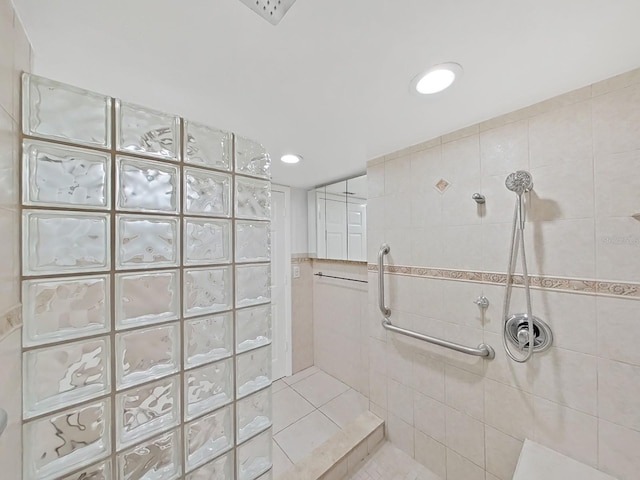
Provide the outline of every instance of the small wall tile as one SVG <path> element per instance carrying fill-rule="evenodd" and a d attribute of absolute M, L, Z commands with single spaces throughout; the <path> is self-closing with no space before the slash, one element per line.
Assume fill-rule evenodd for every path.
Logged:
<path fill-rule="evenodd" d="M 517 464 L 523 442 L 492 428 L 487 426 L 485 430 L 486 466 L 487 471 L 495 475 L 502 480 L 511 480 Z"/>
<path fill-rule="evenodd" d="M 443 479 L 446 478 L 446 447 L 441 443 L 426 435 L 418 430 L 415 430 L 415 459 L 421 464 Z"/>
<path fill-rule="evenodd" d="M 596 466 L 597 462 L 597 418 L 544 399 L 536 397 L 534 401 L 535 423 L 534 433 L 530 438 L 541 444 L 589 465 Z"/>
<path fill-rule="evenodd" d="M 598 468 L 603 471 L 612 475 L 621 480 L 633 480 L 637 478 L 637 474 L 640 469 L 640 458 L 637 447 L 640 443 L 640 433 L 634 430 L 610 423 L 601 419 L 598 423 L 598 437 L 599 441 Z"/>
<path fill-rule="evenodd" d="M 484 467 L 485 463 L 484 441 L 484 423 L 480 422 L 465 414 L 451 408 L 447 408 L 446 413 L 446 445 L 479 466 Z"/>
<path fill-rule="evenodd" d="M 638 407 L 638 400 L 640 396 L 640 366 L 631 365 L 604 359 L 599 359 L 598 364 L 598 413 L 600 418 L 640 431 L 640 411 Z"/>

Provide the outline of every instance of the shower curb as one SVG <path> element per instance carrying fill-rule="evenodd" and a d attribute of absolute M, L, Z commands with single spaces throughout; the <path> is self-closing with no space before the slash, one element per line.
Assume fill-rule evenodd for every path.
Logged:
<path fill-rule="evenodd" d="M 310 456 L 275 478 L 275 480 L 341 480 L 349 473 L 354 472 L 363 460 L 378 447 L 385 438 L 384 421 L 369 411 L 359 416 L 344 429 L 315 449 Z"/>

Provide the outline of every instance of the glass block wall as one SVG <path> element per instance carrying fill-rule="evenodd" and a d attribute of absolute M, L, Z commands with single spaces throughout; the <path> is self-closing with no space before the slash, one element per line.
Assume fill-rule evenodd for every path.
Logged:
<path fill-rule="evenodd" d="M 22 229 L 24 479 L 114 479 L 271 480 L 271 339 L 269 219 L 270 215 L 270 159 L 263 147 L 253 141 L 190 121 L 35 76 L 23 76 Z"/>

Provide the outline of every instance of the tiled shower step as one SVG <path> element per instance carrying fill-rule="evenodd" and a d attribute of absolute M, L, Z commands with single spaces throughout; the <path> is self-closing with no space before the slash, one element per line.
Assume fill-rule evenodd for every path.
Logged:
<path fill-rule="evenodd" d="M 279 476 L 274 480 L 341 480 L 351 471 L 355 469 L 365 457 L 377 447 L 384 439 L 384 421 L 370 412 L 364 412 L 342 430 L 313 451 L 309 457 L 294 466 Z"/>

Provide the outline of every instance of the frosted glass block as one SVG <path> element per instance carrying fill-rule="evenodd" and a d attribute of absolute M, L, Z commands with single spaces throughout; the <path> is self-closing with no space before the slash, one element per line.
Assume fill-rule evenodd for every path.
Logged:
<path fill-rule="evenodd" d="M 229 217 L 231 214 L 230 209 L 231 187 L 231 175 L 193 168 L 184 167 L 184 176 L 185 213 L 193 215 L 199 215 Z"/>
<path fill-rule="evenodd" d="M 265 178 L 270 178 L 270 158 L 265 148 L 261 145 L 249 139 L 239 136 L 235 136 L 235 143 L 236 173 Z"/>
<path fill-rule="evenodd" d="M 109 337 L 94 340 L 61 345 L 29 351 L 24 354 L 24 393 L 23 397 L 24 417 L 28 418 L 76 403 L 94 398 L 110 391 L 110 358 Z"/>
<path fill-rule="evenodd" d="M 164 380 L 138 387 L 116 395 L 116 409 L 117 449 L 128 446 L 176 425 L 180 422 L 180 381 L 178 375 Z"/>
<path fill-rule="evenodd" d="M 244 221 L 238 220 L 236 223 L 236 262 L 257 262 L 270 260 L 270 223 L 266 222 Z"/>
<path fill-rule="evenodd" d="M 44 78 L 26 74 L 23 77 L 23 130 L 25 134 L 66 141 L 92 146 L 103 147 L 110 147 L 110 139 L 111 98 Z"/>
<path fill-rule="evenodd" d="M 72 214 L 48 211 L 26 210 L 23 213 L 23 269 L 24 275 L 55 274 L 84 271 L 104 271 L 110 269 L 110 252 L 107 246 L 110 238 L 110 229 L 109 214 L 76 212 Z"/>
<path fill-rule="evenodd" d="M 236 352 L 239 353 L 254 349 L 271 343 L 272 338 L 271 305 L 267 304 L 256 307 L 248 308 L 236 311 Z"/>
<path fill-rule="evenodd" d="M 185 121 L 186 142 L 187 140 L 185 162 L 227 171 L 231 170 L 231 134 L 227 132 L 221 131 L 198 123 Z"/>
<path fill-rule="evenodd" d="M 232 309 L 232 272 L 231 267 L 216 267 L 218 268 L 196 269 L 184 270 L 184 316 L 188 317 Z"/>
<path fill-rule="evenodd" d="M 190 368 L 224 358 L 231 356 L 233 340 L 232 341 L 233 329 L 232 312 L 190 320 L 184 321 L 184 344 L 185 368 Z"/>
<path fill-rule="evenodd" d="M 118 150 L 131 152 L 173 160 L 178 160 L 180 149 L 180 117 L 167 114 L 128 103 L 116 99 L 117 137 L 117 146 Z"/>
<path fill-rule="evenodd" d="M 272 395 L 270 387 L 259 392 L 244 398 L 237 403 L 237 434 L 238 444 L 271 426 L 272 420 L 272 403 L 271 401 Z"/>
<path fill-rule="evenodd" d="M 105 209 L 110 207 L 110 181 L 111 175 L 109 154 L 73 147 L 55 145 L 44 142 L 25 140 L 23 144 L 23 204 L 81 208 L 90 208 Z"/>
<path fill-rule="evenodd" d="M 23 309 L 23 346 L 39 345 L 50 342 L 77 338 L 110 331 L 109 294 L 110 296 L 109 275 L 29 280 L 23 282 L 22 287 Z"/>
<path fill-rule="evenodd" d="M 269 302 L 271 298 L 271 268 L 270 264 L 263 264 L 261 265 L 245 265 L 236 267 L 236 306 L 241 307 Z"/>
<path fill-rule="evenodd" d="M 41 418 L 24 424 L 23 478 L 47 480 L 57 479 L 74 470 L 90 464 L 110 454 L 111 450 L 110 429 L 110 407 L 109 398 L 101 401 L 63 411 L 51 416 Z"/>
<path fill-rule="evenodd" d="M 239 480 L 253 480 L 272 467 L 272 433 L 270 428 L 269 430 L 257 436 L 238 447 L 237 451 L 238 469 Z"/>
<path fill-rule="evenodd" d="M 234 442 L 232 408 L 229 406 L 201 418 L 185 425 L 185 445 L 186 463 L 187 469 L 195 468 L 212 459 L 233 447 Z"/>
<path fill-rule="evenodd" d="M 242 397 L 261 389 L 271 384 L 272 365 L 271 346 L 261 348 L 237 356 L 236 380 L 238 398 Z"/>
<path fill-rule="evenodd" d="M 234 452 L 230 451 L 214 460 L 199 468 L 186 476 L 186 480 L 234 480 Z"/>
<path fill-rule="evenodd" d="M 229 263 L 231 260 L 231 226 L 229 220 L 219 220 L 188 218 L 184 218 L 184 242 L 185 246 L 184 261 L 184 265 L 199 265 L 219 263 Z"/>
<path fill-rule="evenodd" d="M 179 221 L 177 217 L 169 217 L 130 215 L 117 215 L 117 234 L 118 243 L 116 253 L 117 269 L 150 268 L 173 266 L 178 266 L 180 261 L 179 252 L 180 246 Z"/>
<path fill-rule="evenodd" d="M 179 353 L 180 349 L 179 343 L 180 333 L 178 324 L 171 324 L 116 335 L 116 373 L 118 389 L 134 385 L 173 373 L 178 370 L 180 363 Z"/>
<path fill-rule="evenodd" d="M 237 218 L 265 220 L 269 220 L 271 213 L 271 189 L 270 182 L 240 177 L 236 177 L 235 210 Z"/>
<path fill-rule="evenodd" d="M 227 359 L 210 365 L 185 372 L 184 376 L 185 380 L 185 418 L 189 420 L 201 415 L 212 411 L 233 401 L 233 364 L 232 359 Z"/>
<path fill-rule="evenodd" d="M 150 324 L 179 318 L 180 300 L 179 279 L 178 270 L 176 270 L 128 274 L 116 274 L 116 300 L 115 304 L 116 314 L 116 328 L 121 329 Z"/>
<path fill-rule="evenodd" d="M 178 166 L 164 163 L 118 156 L 116 160 L 117 172 L 116 208 L 120 210 L 128 210 L 148 212 L 155 212 L 178 213 L 180 198 L 180 170 Z"/>
<path fill-rule="evenodd" d="M 107 460 L 85 468 L 71 475 L 65 477 L 60 480 L 112 480 L 111 460 Z"/>
<path fill-rule="evenodd" d="M 175 430 L 149 440 L 119 454 L 118 459 L 119 480 L 171 480 L 181 477 L 182 467 L 179 430 Z"/>

